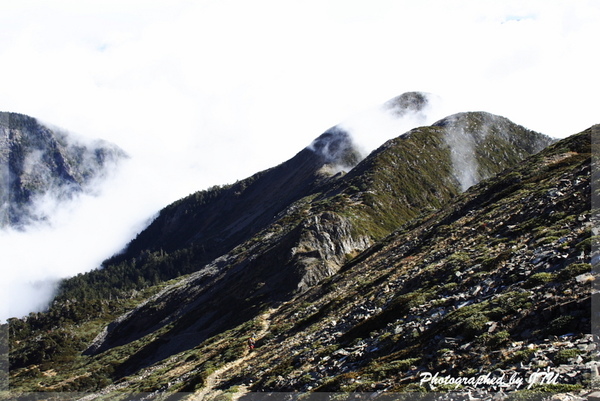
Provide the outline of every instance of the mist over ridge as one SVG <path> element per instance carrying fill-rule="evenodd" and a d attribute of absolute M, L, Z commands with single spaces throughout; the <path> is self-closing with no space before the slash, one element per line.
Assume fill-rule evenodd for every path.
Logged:
<path fill-rule="evenodd" d="M 127 157 L 124 151 L 112 144 L 101 140 L 82 142 L 82 140 L 57 128 L 51 128 L 39 123 L 36 119 L 20 114 L 2 112 L 0 116 L 0 163 L 1 167 L 0 208 L 2 215 L 0 222 L 0 228 L 11 227 L 23 230 L 27 225 L 43 222 L 51 217 L 54 202 L 68 201 L 82 193 L 92 193 L 101 181 L 108 178 L 113 173 L 120 161 Z"/>
<path fill-rule="evenodd" d="M 97 189 L 88 194 L 61 204 L 60 197 L 53 197 L 51 193 L 44 197 L 43 205 L 55 205 L 53 210 L 58 212 L 51 221 L 54 225 L 29 231 L 29 239 L 40 238 L 28 244 L 44 241 L 44 254 L 52 255 L 69 243 L 83 241 L 89 245 L 79 246 L 82 250 L 96 247 L 93 251 L 74 252 L 62 250 L 59 255 L 41 259 L 33 257 L 21 259 L 27 267 L 27 277 L 14 278 L 29 290 L 23 291 L 13 290 L 14 294 L 25 294 L 37 291 L 46 301 L 35 300 L 35 306 L 31 308 L 25 306 L 27 297 L 10 296 L 19 304 L 22 315 L 32 310 L 41 310 L 54 294 L 53 289 L 60 279 L 98 268 L 101 262 L 119 250 L 147 225 L 152 221 L 147 219 L 153 214 L 140 215 L 136 220 L 129 216 L 121 221 L 129 225 L 119 229 L 122 234 L 108 238 L 102 235 L 115 229 L 105 225 L 111 221 L 101 218 L 101 214 L 118 212 L 128 213 L 122 202 L 139 184 L 139 174 L 129 168 L 135 165 L 135 158 L 123 164 L 112 179 L 97 183 Z M 499 118 L 493 117 L 482 123 L 461 121 L 455 115 L 438 121 L 441 101 L 436 95 L 420 92 L 408 92 L 391 99 L 379 106 L 358 114 L 327 130 L 305 148 L 319 157 L 307 164 L 304 156 L 290 160 L 288 177 L 301 177 L 306 173 L 306 185 L 313 186 L 319 181 L 313 181 L 312 171 L 332 176 L 340 172 L 349 172 L 373 150 L 381 146 L 384 142 L 411 130 L 435 121 L 445 126 L 445 141 L 452 151 L 455 175 L 463 190 L 491 173 L 478 171 L 477 160 L 471 160 L 474 137 L 465 131 L 472 132 L 476 128 L 482 132 L 489 130 L 502 134 Z M 17 252 L 25 246 L 26 235 L 4 235 L 4 242 Z M 107 245 L 95 246 L 75 232 L 90 231 Z M 454 162 L 456 154 L 461 155 L 457 160 L 470 160 L 467 170 Z M 264 179 L 266 191 L 275 182 Z M 9 253 L 4 256 L 8 260 L 20 260 Z M 256 213 L 260 213 L 260 201 L 256 198 Z M 459 130 L 463 137 L 458 137 L 452 133 Z M 138 182 L 130 188 L 131 178 Z M 59 235 L 61 228 L 65 239 Z M 95 214 L 99 219 L 89 218 Z M 105 227 L 95 231 L 95 227 Z M 465 184 L 464 176 L 469 177 Z M 230 224 L 237 224 L 232 220 Z"/>

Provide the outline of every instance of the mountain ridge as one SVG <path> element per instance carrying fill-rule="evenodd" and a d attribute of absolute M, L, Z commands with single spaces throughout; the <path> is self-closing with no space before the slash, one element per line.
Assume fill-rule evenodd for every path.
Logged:
<path fill-rule="evenodd" d="M 409 377 L 415 391 L 414 376 L 431 362 L 443 373 L 447 368 L 436 355 L 439 350 L 425 341 L 445 333 L 436 342 L 451 350 L 449 366 L 467 355 L 458 348 L 471 341 L 471 352 L 481 352 L 483 346 L 509 351 L 508 340 L 528 341 L 522 334 L 527 320 L 519 316 L 520 326 L 507 325 L 496 310 L 506 301 L 515 305 L 506 309 L 507 316 L 517 316 L 518 310 L 544 312 L 552 322 L 562 316 L 552 307 L 547 307 L 531 289 L 545 290 L 555 298 L 567 300 L 566 284 L 582 289 L 563 310 L 572 319 L 554 323 L 558 332 L 572 327 L 585 333 L 589 326 L 575 312 L 589 301 L 577 278 L 590 273 L 586 266 L 589 213 L 585 212 L 589 198 L 589 131 L 558 142 L 509 123 L 511 142 L 492 131 L 505 119 L 482 113 L 464 113 L 451 121 L 472 136 L 475 154 L 498 156 L 504 165 L 495 172 L 486 164 L 471 178 L 483 180 L 464 191 L 452 161 L 452 150 L 443 125 L 420 127 L 387 142 L 345 174 L 323 173 L 322 167 L 332 160 L 321 159 L 308 168 L 310 179 L 295 187 L 300 195 L 255 232 L 206 264 L 190 259 L 196 270 L 161 286 L 161 291 L 148 295 L 129 291 L 132 302 L 108 313 L 106 299 L 81 296 L 74 288 L 91 288 L 93 273 L 68 281 L 48 314 L 33 317 L 27 322 L 11 320 L 13 332 L 24 332 L 51 315 L 59 317 L 67 305 L 105 305 L 101 320 L 76 318 L 77 325 L 90 325 L 88 341 L 78 344 L 78 353 L 87 348 L 83 356 L 73 356 L 81 368 L 73 368 L 71 380 L 43 379 L 37 389 L 110 391 L 109 383 L 120 382 L 132 392 L 204 391 L 203 396 L 218 397 L 221 392 L 237 386 L 253 391 L 369 391 L 373 389 L 407 390 L 402 381 Z M 141 269 L 182 262 L 188 249 L 151 247 L 144 253 L 145 245 L 124 258 L 106 261 L 104 273 L 125 268 L 128 262 Z M 25 345 L 16 346 L 12 361 L 14 382 L 27 389 L 32 358 L 39 351 L 22 336 Z M 277 171 L 275 167 L 248 181 L 202 193 L 211 204 L 222 203 L 221 195 L 240 196 L 258 180 Z M 253 332 L 262 333 L 257 344 L 262 352 L 248 355 L 243 341 Z M 524 154 L 536 149 L 538 138 L 551 147 L 522 161 Z M 195 199 L 193 195 L 166 208 L 169 214 Z M 486 289 L 470 276 L 475 274 L 494 285 Z M 548 333 L 543 330 L 530 336 L 532 345 Z M 554 353 L 539 345 L 542 357 L 554 359 Z M 95 379 L 77 376 L 83 366 Z M 221 381 L 218 386 L 210 373 L 218 368 Z M 523 260 L 533 266 L 527 271 L 517 268 Z M 179 243 L 189 245 L 196 234 L 190 234 Z M 448 340 L 463 331 L 467 339 Z M 501 304 L 484 297 L 496 294 Z M 417 359 L 416 348 L 428 353 Z M 480 122 L 492 132 L 482 133 Z M 269 309 L 268 322 L 260 317 Z M 495 324 L 489 335 L 487 321 Z M 482 215 L 495 223 L 490 228 Z M 447 370 L 451 373 L 470 374 L 459 370 Z M 497 363 L 511 364 L 501 357 Z M 299 153 L 305 159 L 307 148 Z"/>

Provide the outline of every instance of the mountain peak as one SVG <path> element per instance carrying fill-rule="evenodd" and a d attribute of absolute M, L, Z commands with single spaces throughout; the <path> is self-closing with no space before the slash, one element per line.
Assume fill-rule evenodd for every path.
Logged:
<path fill-rule="evenodd" d="M 322 162 L 328 165 L 334 172 L 343 171 L 349 171 L 359 163 L 366 155 L 365 149 L 357 144 L 355 140 L 348 129 L 347 122 L 336 125 L 329 129 L 313 141 L 307 148 L 313 151 L 322 158 Z M 434 99 L 434 95 L 423 92 L 406 92 L 389 100 L 377 108 L 378 112 L 382 111 L 386 114 L 391 115 L 396 119 L 401 119 L 409 116 L 417 118 L 411 120 L 414 124 L 425 121 L 425 115 L 431 106 Z M 372 116 L 367 118 L 367 123 L 373 123 Z"/>
<path fill-rule="evenodd" d="M 38 122 L 35 118 L 22 114 L 7 112 L 0 112 L 0 180 L 4 184 L 0 186 L 0 209 L 3 213 L 0 217 L 0 227 L 7 225 L 21 227 L 33 221 L 44 220 L 49 216 L 38 213 L 34 207 L 35 200 L 39 197 L 50 194 L 59 200 L 69 199 L 75 194 L 85 190 L 88 183 L 106 173 L 108 165 L 126 157 L 125 152 L 115 145 L 100 140 L 87 144 L 81 143 L 71 135 L 59 129 L 51 128 Z"/>
<path fill-rule="evenodd" d="M 478 112 L 464 112 L 451 115 L 434 123 L 432 127 L 441 128 L 444 134 L 444 140 L 451 150 L 451 158 L 456 177 L 459 181 L 463 191 L 485 178 L 490 177 L 499 172 L 493 167 L 502 163 L 498 158 L 502 154 L 506 155 L 507 150 L 514 154 L 509 162 L 513 163 L 522 158 L 527 154 L 535 154 L 551 144 L 554 140 L 547 136 L 527 129 L 514 123 L 507 118 L 489 113 L 480 111 Z"/>
<path fill-rule="evenodd" d="M 385 102 L 383 106 L 386 109 L 392 112 L 395 116 L 401 117 L 409 113 L 416 113 L 414 114 L 423 113 L 429 107 L 434 96 L 432 94 L 424 92 L 413 91 L 404 93 Z"/>
<path fill-rule="evenodd" d="M 359 163 L 362 158 L 352 138 L 348 132 L 335 125 L 326 131 L 313 141 L 307 148 L 322 157 L 323 162 L 330 165 L 337 166 L 343 170 L 349 170 Z"/>

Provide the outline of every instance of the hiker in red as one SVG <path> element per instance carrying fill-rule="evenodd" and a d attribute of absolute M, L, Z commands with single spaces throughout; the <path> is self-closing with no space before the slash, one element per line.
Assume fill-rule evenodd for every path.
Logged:
<path fill-rule="evenodd" d="M 254 349 L 256 340 L 253 334 L 250 338 L 249 336 L 248 343 L 249 349 L 252 350 Z"/>

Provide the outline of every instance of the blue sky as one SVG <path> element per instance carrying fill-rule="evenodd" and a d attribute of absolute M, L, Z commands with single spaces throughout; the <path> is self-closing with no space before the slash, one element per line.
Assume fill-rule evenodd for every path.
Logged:
<path fill-rule="evenodd" d="M 406 91 L 419 90 L 437 94 L 441 100 L 430 120 L 460 111 L 482 110 L 508 117 L 522 126 L 561 138 L 599 122 L 595 96 L 600 90 L 593 50 L 600 35 L 600 3 L 592 0 L 495 1 L 489 0 L 424 1 L 242 0 L 196 1 L 82 0 L 0 0 L 0 110 L 27 114 L 85 137 L 108 139 L 125 149 L 133 159 L 99 190 L 100 197 L 86 197 L 57 211 L 52 227 L 39 227 L 23 235 L 0 233 L 0 244 L 15 251 L 6 253 L 0 263 L 20 272 L 14 279 L 26 286 L 31 282 L 70 275 L 93 268 L 125 244 L 159 208 L 187 194 L 212 185 L 230 183 L 287 160 L 329 127 L 345 120 L 363 146 L 371 149 L 411 127 L 404 124 L 395 125 L 375 111 L 379 104 Z"/>

